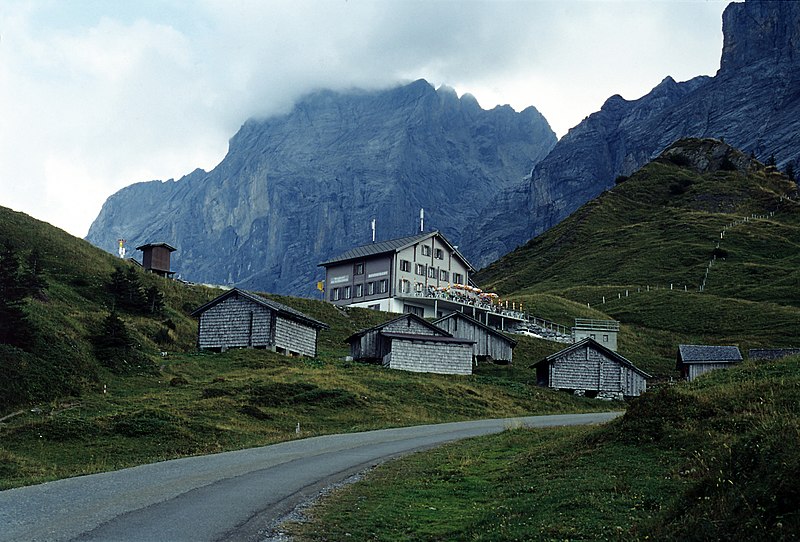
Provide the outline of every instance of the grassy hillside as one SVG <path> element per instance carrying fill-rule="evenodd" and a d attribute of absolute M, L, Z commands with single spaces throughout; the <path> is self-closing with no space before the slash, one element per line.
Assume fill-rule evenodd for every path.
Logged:
<path fill-rule="evenodd" d="M 544 292 L 576 286 L 633 285 L 686 285 L 697 291 L 719 241 L 722 255 L 710 274 L 706 292 L 717 295 L 800 306 L 800 293 L 791 287 L 800 277 L 800 204 L 789 196 L 796 196 L 797 186 L 782 175 L 755 162 L 745 171 L 731 170 L 695 171 L 674 156 L 656 160 L 596 199 L 586 204 L 559 225 L 481 271 L 476 279 L 485 287 L 506 294 L 525 292 Z M 687 155 L 703 152 L 705 141 L 691 140 L 678 147 Z M 755 214 L 761 216 L 775 214 L 728 227 L 732 223 Z M 725 238 L 720 240 L 720 234 L 726 227 Z"/>
<path fill-rule="evenodd" d="M 645 395 L 631 402 L 624 417 L 604 427 L 508 431 L 504 434 L 452 444 L 428 453 L 417 454 L 378 468 L 363 482 L 342 489 L 311 511 L 311 522 L 291 527 L 300 540 L 797 540 L 800 527 L 798 479 L 800 469 L 800 357 L 770 362 L 745 361 L 740 367 L 708 373 L 691 384 L 672 381 L 678 343 L 737 344 L 746 356 L 748 348 L 800 346 L 800 210 L 795 183 L 718 141 L 690 140 L 677 143 L 659 158 L 579 210 L 561 224 L 480 272 L 476 280 L 483 286 L 521 303 L 535 315 L 569 327 L 576 317 L 618 319 L 622 324 L 619 340 L 620 352 L 656 378 Z"/>
<path fill-rule="evenodd" d="M 549 540 L 796 540 L 800 529 L 800 492 L 796 483 L 800 470 L 800 357 L 771 362 L 747 363 L 738 368 L 710 373 L 690 385 L 671 386 L 636 400 L 622 418 L 600 428 L 574 428 L 507 431 L 503 434 L 450 444 L 429 453 L 413 455 L 380 467 L 363 482 L 344 488 L 312 511 L 313 522 L 291 527 L 300 540 L 474 540 L 478 541 Z"/>
<path fill-rule="evenodd" d="M 734 149 L 713 140 L 685 140 L 677 143 L 665 154 L 580 209 L 562 223 L 481 271 L 476 278 L 484 288 L 500 292 L 506 298 L 522 302 L 528 311 L 570 327 L 576 317 L 609 318 L 621 320 L 620 352 L 645 370 L 661 377 L 674 376 L 674 357 L 677 343 L 736 344 L 743 348 L 798 345 L 795 330 L 800 320 L 800 204 L 797 199 L 797 185 L 776 171 L 747 158 Z M 569 310 L 553 306 L 553 298 L 575 302 Z"/>
<path fill-rule="evenodd" d="M 248 447 L 319 434 L 478 418 L 606 409 L 608 405 L 536 387 L 528 364 L 558 349 L 558 344 L 523 337 L 516 351 L 517 367 L 483 366 L 471 378 L 410 374 L 343 360 L 349 351 L 344 339 L 356 331 L 384 321 L 392 315 L 363 309 L 341 310 L 317 300 L 270 296 L 330 325 L 319 337 L 319 355 L 314 359 L 296 359 L 261 350 L 241 350 L 218 354 L 198 353 L 195 347 L 197 322 L 187 314 L 222 292 L 211 288 L 186 285 L 149 274 L 51 226 L 10 210 L 0 208 L 0 235 L 13 255 L 11 267 L 18 276 L 29 276 L 30 267 L 37 267 L 43 287 L 30 291 L 20 304 L 23 319 L 12 323 L 29 331 L 22 340 L 0 345 L 0 429 L 0 489 L 175 457 Z M 107 324 L 113 310 L 133 344 L 116 350 L 110 360 L 98 345 L 107 343 Z M 163 307 L 155 312 L 128 303 L 130 280 L 141 285 L 139 294 L 154 288 L 163 295 Z M 126 292 L 122 297 L 115 293 L 115 284 Z M 2 321 L 0 327 L 8 330 L 10 322 Z"/>

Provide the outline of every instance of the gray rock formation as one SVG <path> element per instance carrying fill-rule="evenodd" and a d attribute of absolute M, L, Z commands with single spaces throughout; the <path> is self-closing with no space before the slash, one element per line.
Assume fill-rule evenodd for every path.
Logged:
<path fill-rule="evenodd" d="M 446 86 L 437 90 L 423 80 L 382 92 L 316 92 L 300 100 L 288 115 L 246 122 L 231 140 L 227 156 L 211 173 L 198 170 L 177 181 L 155 181 L 132 185 L 111 196 L 90 228 L 87 241 L 114 253 L 117 238 L 124 238 L 132 248 L 146 242 L 167 242 L 179 249 L 173 255 L 173 270 L 186 279 L 282 293 L 311 294 L 318 276 L 317 263 L 354 246 L 371 241 L 370 220 L 377 218 L 378 240 L 412 234 L 417 228 L 420 207 L 426 209 L 426 229 L 441 229 L 455 245 L 460 243 L 464 231 L 472 227 L 483 207 L 493 203 L 496 194 L 524 177 L 553 147 L 557 139 L 544 118 L 532 107 L 518 113 L 506 106 L 484 111 L 470 94 L 460 98 Z M 468 258 L 478 254 L 464 246 Z"/>
<path fill-rule="evenodd" d="M 484 265 L 558 223 L 580 206 L 612 186 L 617 176 L 629 174 L 657 156 L 673 142 L 683 137 L 720 138 L 764 161 L 773 155 L 781 169 L 790 161 L 800 162 L 800 49 L 800 2 L 749 2 L 729 4 L 723 15 L 724 42 L 720 69 L 714 78 L 700 77 L 678 84 L 668 76 L 647 95 L 637 100 L 627 101 L 618 96 L 609 98 L 599 112 L 592 114 L 561 139 L 551 153 L 535 167 L 529 177 L 499 196 L 497 204 L 487 209 L 478 220 L 479 225 L 463 242 L 483 256 L 474 263 Z"/>

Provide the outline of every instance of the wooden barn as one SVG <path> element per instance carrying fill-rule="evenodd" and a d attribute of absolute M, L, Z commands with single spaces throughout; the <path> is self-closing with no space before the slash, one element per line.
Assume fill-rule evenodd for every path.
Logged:
<path fill-rule="evenodd" d="M 584 393 L 588 396 L 595 395 L 600 398 L 620 399 L 638 396 L 646 391 L 647 379 L 651 377 L 624 357 L 590 338 L 586 338 L 534 364 L 537 371 L 537 381 L 538 385 Z"/>
<path fill-rule="evenodd" d="M 199 317 L 198 334 L 198 348 L 220 351 L 240 347 L 266 348 L 288 355 L 303 355 L 311 357 L 316 356 L 316 346 L 319 331 L 329 326 L 287 306 L 252 293 L 234 288 L 195 310 L 191 315 Z"/>
<path fill-rule="evenodd" d="M 418 316 L 409 313 L 374 327 L 363 330 L 349 337 L 346 341 L 350 344 L 351 356 L 355 359 L 364 361 L 379 362 L 388 368 L 417 372 L 425 372 L 443 374 L 472 374 L 472 353 L 473 341 L 455 337 Z"/>
<path fill-rule="evenodd" d="M 455 312 L 435 321 L 434 325 L 446 331 L 455 337 L 474 341 L 473 354 L 475 361 L 494 360 L 492 361 L 512 363 L 513 351 L 517 341 L 465 314 L 460 312 Z"/>
<path fill-rule="evenodd" d="M 676 366 L 684 379 L 691 381 L 702 374 L 713 370 L 730 367 L 734 364 L 742 362 L 743 358 L 737 346 L 683 345 L 679 345 Z"/>

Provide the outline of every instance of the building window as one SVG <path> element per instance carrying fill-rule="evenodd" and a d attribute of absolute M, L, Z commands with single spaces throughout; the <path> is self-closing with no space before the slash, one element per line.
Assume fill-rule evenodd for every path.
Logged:
<path fill-rule="evenodd" d="M 375 293 L 375 283 L 373 282 L 368 282 L 367 285 L 368 295 L 374 295 Z"/>
<path fill-rule="evenodd" d="M 343 299 L 350 299 L 351 297 L 351 286 L 345 286 L 343 289 Z"/>
<path fill-rule="evenodd" d="M 415 270 L 416 274 L 421 276 L 425 276 L 425 266 L 422 264 L 416 264 Z"/>
<path fill-rule="evenodd" d="M 380 304 L 375 304 L 371 305 L 368 305 L 368 309 L 377 310 L 375 311 L 380 310 Z"/>
<path fill-rule="evenodd" d="M 422 292 L 423 288 L 423 284 L 419 282 L 416 282 L 415 285 L 415 291 L 419 293 L 420 292 Z"/>
<path fill-rule="evenodd" d="M 603 336 L 603 342 L 605 343 L 609 342 L 609 335 L 605 334 Z"/>
<path fill-rule="evenodd" d="M 401 259 L 400 262 L 400 270 L 406 272 L 410 272 L 411 270 L 411 262 L 406 260 Z"/>
<path fill-rule="evenodd" d="M 453 273 L 453 280 L 454 282 L 459 284 L 463 284 L 463 275 L 459 273 Z"/>
<path fill-rule="evenodd" d="M 359 298 L 363 296 L 363 284 L 356 284 L 355 287 L 355 292 L 354 297 Z"/>
<path fill-rule="evenodd" d="M 430 256 L 431 252 L 431 247 L 428 245 L 422 245 L 421 248 L 421 254 L 424 256 Z"/>
<path fill-rule="evenodd" d="M 401 279 L 400 282 L 400 289 L 401 293 L 410 293 L 410 281 L 409 281 L 405 279 Z"/>
<path fill-rule="evenodd" d="M 428 268 L 428 277 L 431 278 L 435 279 L 437 275 L 437 271 L 435 267 L 432 266 Z"/>
<path fill-rule="evenodd" d="M 449 272 L 445 270 L 441 270 L 440 273 L 440 280 L 445 281 L 449 281 Z"/>
<path fill-rule="evenodd" d="M 331 294 L 331 299 L 334 301 L 338 301 L 340 298 L 340 289 L 338 288 L 333 288 Z"/>
<path fill-rule="evenodd" d="M 388 290 L 388 279 L 383 279 L 378 282 L 378 293 L 386 293 Z"/>
<path fill-rule="evenodd" d="M 444 258 L 444 251 L 441 249 L 437 249 L 439 248 L 435 249 L 434 255 L 436 259 L 443 260 Z"/>
<path fill-rule="evenodd" d="M 360 275 L 364 274 L 364 264 L 362 263 L 355 263 L 353 269 L 353 274 L 356 275 Z"/>

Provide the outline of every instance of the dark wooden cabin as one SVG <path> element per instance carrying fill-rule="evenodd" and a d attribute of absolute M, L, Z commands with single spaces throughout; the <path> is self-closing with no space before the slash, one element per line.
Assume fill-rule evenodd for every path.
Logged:
<path fill-rule="evenodd" d="M 162 276 L 169 277 L 175 273 L 171 271 L 171 253 L 177 250 L 167 243 L 152 243 L 139 246 L 137 249 L 143 252 L 142 265 L 146 271 L 154 273 Z"/>

